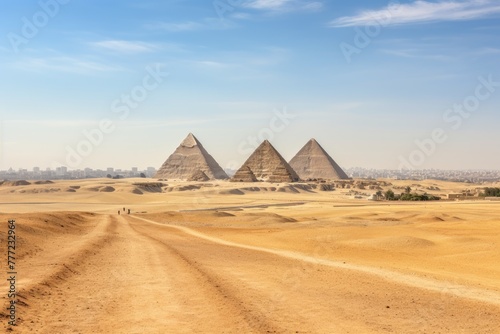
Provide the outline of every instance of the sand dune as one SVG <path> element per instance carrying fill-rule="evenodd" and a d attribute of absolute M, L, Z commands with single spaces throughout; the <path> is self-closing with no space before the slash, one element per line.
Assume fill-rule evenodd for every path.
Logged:
<path fill-rule="evenodd" d="M 40 185 L 49 184 L 53 184 L 54 182 L 50 180 L 47 180 L 43 181 L 35 181 L 34 184 Z"/>
<path fill-rule="evenodd" d="M 380 248 L 388 250 L 405 248 L 426 247 L 434 246 L 436 244 L 429 240 L 420 238 L 416 238 L 411 236 L 399 236 L 395 237 L 386 237 L 370 239 L 355 240 L 351 243 L 358 246 L 367 247 L 371 247 Z"/>
<path fill-rule="evenodd" d="M 242 190 L 238 189 L 232 189 L 230 190 L 224 190 L 219 192 L 219 194 L 224 195 L 243 195 L 245 194 Z"/>
<path fill-rule="evenodd" d="M 1 180 L 0 185 L 5 186 L 21 186 L 30 185 L 31 183 L 25 180 L 19 180 L 17 181 L 2 181 Z"/>

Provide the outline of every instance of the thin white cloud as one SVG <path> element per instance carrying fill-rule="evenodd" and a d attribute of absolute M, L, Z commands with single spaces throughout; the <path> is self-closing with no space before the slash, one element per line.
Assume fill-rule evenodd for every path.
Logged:
<path fill-rule="evenodd" d="M 291 0 L 256 0 L 246 3 L 246 7 L 257 9 L 270 10 L 274 10 L 282 8 L 287 5 L 290 1 Z"/>
<path fill-rule="evenodd" d="M 291 53 L 288 49 L 277 47 L 266 47 L 258 52 L 254 52 L 248 55 L 248 57 L 244 58 L 246 62 L 246 65 L 261 67 L 264 66 L 274 66 L 282 63 L 288 60 L 291 54 Z"/>
<path fill-rule="evenodd" d="M 252 17 L 253 16 L 248 13 L 237 12 L 235 13 L 230 15 L 231 20 L 232 19 L 239 20 L 248 20 L 252 18 Z"/>
<path fill-rule="evenodd" d="M 147 25 L 147 28 L 154 30 L 162 30 L 174 32 L 191 31 L 198 30 L 203 28 L 203 25 L 197 22 L 192 21 L 189 21 L 185 22 L 161 22 L 150 24 Z"/>
<path fill-rule="evenodd" d="M 158 47 L 153 44 L 136 41 L 114 40 L 104 40 L 106 41 L 93 42 L 91 45 L 108 50 L 117 52 L 128 53 L 139 53 L 150 52 L 155 51 Z"/>
<path fill-rule="evenodd" d="M 479 50 L 476 54 L 481 55 L 495 55 L 500 54 L 500 48 L 495 48 L 487 47 L 489 48 L 484 48 Z"/>
<path fill-rule="evenodd" d="M 318 11 L 323 7 L 323 3 L 319 1 L 293 0 L 253 0 L 245 3 L 242 5 L 245 7 L 257 10 L 276 12 L 306 11 Z"/>
<path fill-rule="evenodd" d="M 99 122 L 88 120 L 39 120 L 34 119 L 30 120 L 12 119 L 14 120 L 8 120 L 5 122 L 12 126 L 21 126 L 25 127 L 32 126 L 30 127 L 57 128 L 80 127 L 95 125 Z"/>
<path fill-rule="evenodd" d="M 205 67 L 217 69 L 229 68 L 234 66 L 233 64 L 220 62 L 219 61 L 203 60 L 201 61 L 196 61 L 192 62 L 196 65 L 199 65 Z"/>
<path fill-rule="evenodd" d="M 125 70 L 122 68 L 93 61 L 81 58 L 67 57 L 62 56 L 60 57 L 34 58 L 36 57 L 28 58 L 24 58 L 14 63 L 13 66 L 23 70 L 37 72 L 52 71 L 56 71 L 80 74 L 90 74 L 98 72 L 106 72 L 121 71 Z"/>
<path fill-rule="evenodd" d="M 229 22 L 222 22 L 221 20 L 213 18 L 206 18 L 199 21 L 170 22 L 158 22 L 146 24 L 145 28 L 152 30 L 161 30 L 169 32 L 185 32 L 205 30 L 213 30 L 228 29 L 233 27 L 234 25 Z"/>
<path fill-rule="evenodd" d="M 373 23 L 377 21 L 384 25 L 396 25 L 411 24 L 444 21 L 459 21 L 472 20 L 490 17 L 500 14 L 500 2 L 496 0 L 480 0 L 448 1 L 442 0 L 437 2 L 423 1 L 417 1 L 407 4 L 391 4 L 382 9 L 376 10 L 369 10 L 361 12 L 358 15 L 341 17 L 330 22 L 329 26 L 334 27 L 342 27 L 361 26 Z"/>
<path fill-rule="evenodd" d="M 270 66 L 275 66 L 284 62 L 289 58 L 290 53 L 287 49 L 275 47 L 265 47 L 257 51 L 247 52 L 243 51 L 225 52 L 217 54 L 213 59 L 198 59 L 184 60 L 184 63 L 195 66 L 197 68 L 213 70 L 229 70 L 233 71 L 237 68 L 240 70 L 252 70 L 263 69 Z"/>
<path fill-rule="evenodd" d="M 422 52 L 418 50 L 414 49 L 388 49 L 386 50 L 382 50 L 383 53 L 388 54 L 394 56 L 406 58 L 423 59 L 441 61 L 450 61 L 454 59 L 454 58 L 447 55 L 439 54 L 422 54 Z"/>

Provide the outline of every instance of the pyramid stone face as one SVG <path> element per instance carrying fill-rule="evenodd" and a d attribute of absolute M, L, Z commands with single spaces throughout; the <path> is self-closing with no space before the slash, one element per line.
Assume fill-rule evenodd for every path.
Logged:
<path fill-rule="evenodd" d="M 341 168 L 321 146 L 315 139 L 311 139 L 297 154 L 289 163 L 292 167 L 303 180 L 314 179 L 336 180 L 341 179 L 350 179 Z"/>
<path fill-rule="evenodd" d="M 276 183 L 283 182 L 295 182 L 299 181 L 299 177 L 296 173 L 273 146 L 267 140 L 262 143 L 237 172 L 233 177 L 231 181 L 240 182 L 247 182 L 264 181 Z"/>
<path fill-rule="evenodd" d="M 203 174 L 211 180 L 218 179 L 226 179 L 229 177 L 211 155 L 208 153 L 194 135 L 190 133 L 170 157 L 165 162 L 158 171 L 154 178 L 189 180 L 193 178 L 204 178 Z"/>

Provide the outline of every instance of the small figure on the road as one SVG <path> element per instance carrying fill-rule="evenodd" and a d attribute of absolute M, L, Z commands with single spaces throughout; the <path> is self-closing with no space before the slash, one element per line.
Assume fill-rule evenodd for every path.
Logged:
<path fill-rule="evenodd" d="M 128 210 L 128 214 L 130 214 L 131 210 L 129 208 Z"/>
<path fill-rule="evenodd" d="M 119 216 L 121 212 L 119 211 L 121 210 L 118 210 L 118 214 Z"/>
<path fill-rule="evenodd" d="M 123 209 L 124 213 L 126 209 L 124 206 Z"/>

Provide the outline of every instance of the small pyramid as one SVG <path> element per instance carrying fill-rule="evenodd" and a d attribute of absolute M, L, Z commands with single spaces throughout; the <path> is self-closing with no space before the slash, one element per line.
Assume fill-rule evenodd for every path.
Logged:
<path fill-rule="evenodd" d="M 233 176 L 232 180 L 230 181 L 235 182 L 257 182 L 258 180 L 252 171 L 248 166 L 244 166 L 238 171 L 237 175 Z"/>
<path fill-rule="evenodd" d="M 283 182 L 296 182 L 300 179 L 297 174 L 293 169 L 280 154 L 271 144 L 268 140 L 267 140 L 262 143 L 235 174 L 231 180 L 235 182 L 247 182 L 264 181 L 276 183 Z"/>
<path fill-rule="evenodd" d="M 343 179 L 349 179 L 348 175 L 340 167 L 315 139 L 311 139 L 296 155 L 290 162 L 290 166 L 296 171 L 302 180 L 316 179 L 334 180 Z"/>
<path fill-rule="evenodd" d="M 203 177 L 199 172 L 204 173 L 206 177 L 211 180 L 216 179 L 226 179 L 229 177 L 211 155 L 206 151 L 202 145 L 194 135 L 190 133 L 170 157 L 165 162 L 158 171 L 154 178 L 157 178 L 188 180 L 196 176 Z"/>
<path fill-rule="evenodd" d="M 199 170 L 198 170 L 187 180 L 190 181 L 197 181 L 202 182 L 209 181 L 210 179 L 203 171 Z"/>

